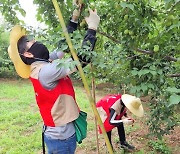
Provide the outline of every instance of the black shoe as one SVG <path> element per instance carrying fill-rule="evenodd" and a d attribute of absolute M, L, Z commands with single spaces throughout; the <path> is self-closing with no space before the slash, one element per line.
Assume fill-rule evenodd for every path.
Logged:
<path fill-rule="evenodd" d="M 120 147 L 127 150 L 135 150 L 135 147 L 129 144 L 125 141 L 121 143 Z"/>

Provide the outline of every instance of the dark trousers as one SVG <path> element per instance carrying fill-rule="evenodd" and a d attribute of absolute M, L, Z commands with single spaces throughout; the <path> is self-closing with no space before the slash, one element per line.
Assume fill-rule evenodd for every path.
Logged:
<path fill-rule="evenodd" d="M 120 143 L 124 143 L 122 142 L 126 141 L 125 134 L 124 126 L 122 122 L 119 126 L 117 126 L 118 133 L 119 137 Z M 107 135 L 112 146 L 111 137 L 111 132 L 113 131 L 109 131 L 108 133 L 107 131 Z"/>

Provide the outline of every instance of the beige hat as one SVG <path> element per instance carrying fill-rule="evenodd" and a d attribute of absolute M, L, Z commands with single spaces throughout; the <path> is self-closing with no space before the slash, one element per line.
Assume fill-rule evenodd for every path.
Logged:
<path fill-rule="evenodd" d="M 134 96 L 126 94 L 123 94 L 121 97 L 122 100 L 125 105 L 128 109 L 129 110 L 135 115 L 139 117 L 143 117 L 144 113 L 143 106 L 142 106 L 140 98 L 138 98 Z"/>
<path fill-rule="evenodd" d="M 22 36 L 26 35 L 26 33 L 25 29 L 18 25 L 17 25 L 13 27 L 10 33 L 10 46 L 8 48 L 8 53 L 15 67 L 16 71 L 20 77 L 25 78 L 29 78 L 30 74 L 30 65 L 27 65 L 22 61 L 18 51 L 17 45 L 18 41 Z"/>

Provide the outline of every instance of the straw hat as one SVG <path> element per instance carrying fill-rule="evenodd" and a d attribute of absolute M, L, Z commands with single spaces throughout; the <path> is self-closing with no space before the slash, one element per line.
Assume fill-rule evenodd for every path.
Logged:
<path fill-rule="evenodd" d="M 20 77 L 25 78 L 29 78 L 30 74 L 30 65 L 27 65 L 22 61 L 18 51 L 17 44 L 18 40 L 23 36 L 27 34 L 26 33 L 25 29 L 18 25 L 17 25 L 13 27 L 10 33 L 10 46 L 8 48 L 8 53 L 15 67 L 16 71 Z"/>
<path fill-rule="evenodd" d="M 126 94 L 123 94 L 121 98 L 126 107 L 131 111 L 129 112 L 131 112 L 135 115 L 139 117 L 143 117 L 144 113 L 143 106 L 142 106 L 140 98 L 138 98 L 134 96 Z"/>

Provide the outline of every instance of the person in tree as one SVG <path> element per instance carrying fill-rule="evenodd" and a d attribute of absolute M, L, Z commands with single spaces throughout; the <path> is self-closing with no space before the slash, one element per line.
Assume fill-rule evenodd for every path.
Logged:
<path fill-rule="evenodd" d="M 135 147 L 127 143 L 125 135 L 124 124 L 126 124 L 133 125 L 134 121 L 132 118 L 128 117 L 126 112 L 127 110 L 127 108 L 130 112 L 139 117 L 142 117 L 144 113 L 143 107 L 140 99 L 134 96 L 126 94 L 120 95 L 122 94 L 111 94 L 113 95 L 108 95 L 99 100 L 96 104 L 96 106 L 101 118 L 108 136 L 111 146 L 112 144 L 111 137 L 111 133 L 113 128 L 117 127 L 120 143 L 120 147 L 124 149 L 131 151 L 135 149 Z M 99 126 L 99 132 L 102 133 L 102 132 Z M 126 118 L 121 118 L 124 117 Z"/>
<path fill-rule="evenodd" d="M 33 40 L 28 40 L 28 39 L 23 28 L 19 26 L 15 26 L 12 30 L 10 34 L 10 45 L 8 51 L 10 57 L 14 64 L 17 74 L 23 78 L 30 78 L 31 81 L 34 88 L 37 104 L 39 108 L 41 116 L 43 120 L 44 124 L 44 138 L 49 154 L 55 153 L 60 154 L 71 154 L 75 153 L 76 145 L 75 129 L 73 123 L 74 120 L 78 118 L 80 110 L 76 102 L 75 95 L 72 83 L 68 75 L 77 70 L 75 68 L 73 71 L 68 68 L 63 66 L 62 67 L 56 66 L 59 64 L 54 60 L 58 59 L 62 59 L 65 53 L 61 51 L 55 51 L 50 53 L 47 48 L 43 43 Z M 96 11 L 88 10 L 90 11 L 89 16 L 85 18 L 88 26 L 88 29 L 83 41 L 83 45 L 89 42 L 91 44 L 90 48 L 93 49 L 95 45 L 96 39 L 96 31 L 99 24 L 100 19 Z M 71 33 L 77 29 L 78 23 L 78 18 L 80 14 L 80 10 L 75 9 L 73 13 L 72 17 L 67 27 L 68 32 Z M 73 59 L 68 59 L 67 62 L 68 63 Z M 84 59 L 80 59 L 80 61 L 84 61 Z"/>

